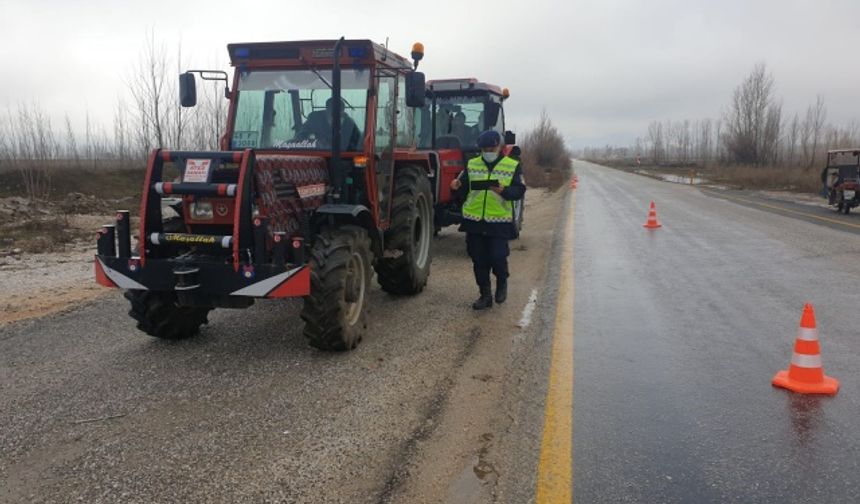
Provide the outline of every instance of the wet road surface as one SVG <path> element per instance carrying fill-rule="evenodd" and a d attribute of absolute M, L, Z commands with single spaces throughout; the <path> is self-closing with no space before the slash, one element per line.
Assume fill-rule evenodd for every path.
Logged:
<path fill-rule="evenodd" d="M 768 197 L 759 193 L 752 194 L 748 191 L 736 190 L 720 190 L 708 188 L 703 188 L 702 193 L 713 197 L 722 198 L 743 205 L 784 216 L 802 220 L 834 229 L 855 234 L 860 234 L 860 217 L 855 214 L 846 215 L 835 211 L 832 207 L 828 206 L 824 197 L 816 204 L 803 203 Z"/>
<path fill-rule="evenodd" d="M 860 344 L 857 312 L 860 301 L 860 238 L 815 222 L 805 221 L 703 194 L 700 190 L 577 162 L 580 184 L 576 194 L 573 449 L 574 502 L 859 502 L 860 498 Z M 826 373 L 839 379 L 843 387 L 834 398 L 798 396 L 770 385 L 775 372 L 788 366 L 802 308 L 807 300 L 815 305 Z M 643 229 L 651 199 L 655 200 L 662 229 Z"/>

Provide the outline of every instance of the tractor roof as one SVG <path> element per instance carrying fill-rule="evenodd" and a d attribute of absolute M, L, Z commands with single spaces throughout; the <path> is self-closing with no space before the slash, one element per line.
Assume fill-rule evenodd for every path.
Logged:
<path fill-rule="evenodd" d="M 456 93 L 464 91 L 485 91 L 499 96 L 503 96 L 503 91 L 499 86 L 478 81 L 476 78 L 460 78 L 456 79 L 450 79 L 432 80 L 428 81 L 426 85 L 428 90 L 440 93 Z"/>
<path fill-rule="evenodd" d="M 338 40 L 310 40 L 305 41 L 256 42 L 248 43 L 232 43 L 227 46 L 232 66 L 285 66 L 332 65 L 333 49 Z M 412 68 L 412 63 L 401 56 L 370 40 L 345 40 L 342 45 L 341 64 L 370 64 L 378 62 L 387 66 Z"/>
<path fill-rule="evenodd" d="M 860 163 L 860 149 L 842 149 L 840 150 L 830 150 L 827 154 L 827 167 L 833 167 L 850 166 L 857 167 Z"/>

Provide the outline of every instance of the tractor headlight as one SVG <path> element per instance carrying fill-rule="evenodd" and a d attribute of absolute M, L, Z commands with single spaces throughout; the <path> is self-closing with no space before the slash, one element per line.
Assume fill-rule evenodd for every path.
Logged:
<path fill-rule="evenodd" d="M 211 202 L 201 201 L 190 203 L 190 215 L 192 220 L 210 220 L 214 219 L 213 206 Z"/>

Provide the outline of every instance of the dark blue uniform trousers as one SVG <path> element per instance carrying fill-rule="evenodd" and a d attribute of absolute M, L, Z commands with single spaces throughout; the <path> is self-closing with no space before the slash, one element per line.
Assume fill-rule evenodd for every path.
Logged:
<path fill-rule="evenodd" d="M 509 274 L 507 260 L 509 253 L 509 239 L 485 235 L 477 233 L 466 233 L 467 251 L 473 262 L 475 280 L 479 287 L 491 285 L 490 276 L 490 270 L 494 273 L 497 279 L 507 280 Z"/>

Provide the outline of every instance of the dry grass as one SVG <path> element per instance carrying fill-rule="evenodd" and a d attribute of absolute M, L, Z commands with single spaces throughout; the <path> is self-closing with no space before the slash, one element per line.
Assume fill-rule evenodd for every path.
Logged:
<path fill-rule="evenodd" d="M 820 180 L 820 168 L 807 169 L 800 167 L 764 167 L 740 165 L 710 165 L 706 167 L 670 165 L 644 165 L 637 167 L 632 159 L 612 160 L 588 159 L 590 162 L 630 172 L 637 171 L 685 176 L 692 170 L 699 176 L 710 182 L 740 189 L 761 190 L 778 190 L 805 193 L 818 193 L 821 187 Z"/>
<path fill-rule="evenodd" d="M 771 190 L 781 190 L 806 193 L 817 193 L 821 187 L 819 175 L 819 170 L 796 167 L 761 167 L 734 165 L 730 166 L 717 166 L 701 172 L 705 178 L 712 182 L 725 184 L 742 189 Z"/>
<path fill-rule="evenodd" d="M 78 193 L 102 199 L 120 199 L 128 197 L 139 198 L 142 189 L 145 166 L 141 162 L 134 168 L 98 165 L 94 169 L 89 162 L 82 168 L 69 163 L 58 163 L 54 162 L 44 168 L 49 177 L 51 189 L 49 195 L 49 200 L 62 200 L 69 193 Z M 10 166 L 6 166 L 0 173 L 0 197 L 21 196 L 26 197 L 27 194 L 23 179 L 19 171 Z"/>

